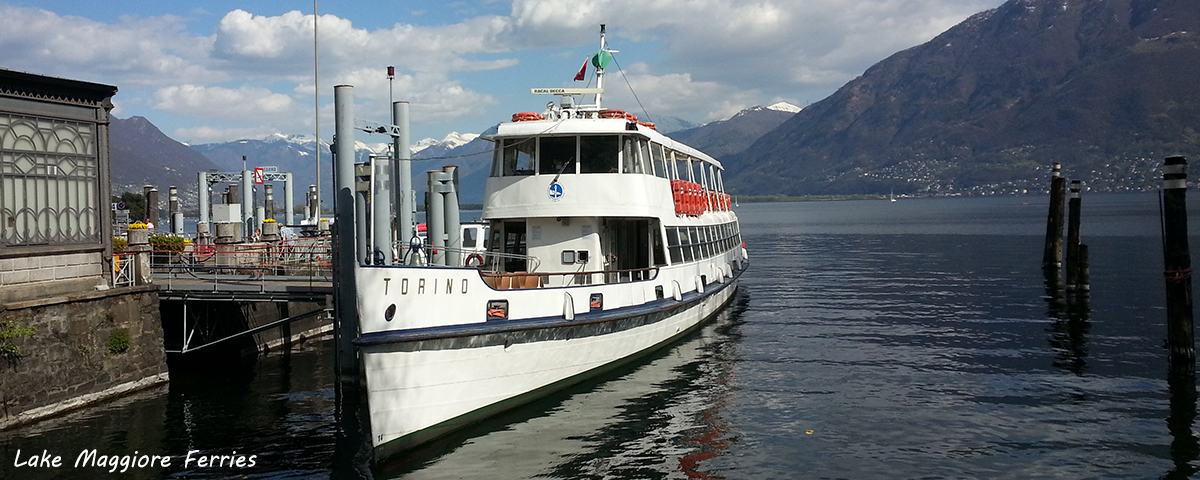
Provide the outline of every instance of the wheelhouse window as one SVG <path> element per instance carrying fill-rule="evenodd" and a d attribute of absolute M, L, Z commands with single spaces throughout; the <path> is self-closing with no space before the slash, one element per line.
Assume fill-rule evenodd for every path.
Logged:
<path fill-rule="evenodd" d="M 562 137 L 541 137 L 540 142 L 540 151 L 539 174 L 547 175 L 572 174 L 576 171 L 577 156 L 576 137 L 572 136 Z"/>
<path fill-rule="evenodd" d="M 580 136 L 580 173 L 618 173 L 618 156 L 620 149 L 619 140 L 621 136 L 613 135 L 602 135 L 598 136 Z"/>
<path fill-rule="evenodd" d="M 640 174 L 645 172 L 643 165 L 641 151 L 636 138 L 631 136 L 626 136 L 622 138 L 623 149 L 621 161 L 623 173 L 635 173 Z"/>
<path fill-rule="evenodd" d="M 520 176 L 533 175 L 535 171 L 536 140 L 532 138 L 514 138 L 512 139 L 503 139 L 503 145 L 497 147 L 493 165 L 492 176 Z"/>

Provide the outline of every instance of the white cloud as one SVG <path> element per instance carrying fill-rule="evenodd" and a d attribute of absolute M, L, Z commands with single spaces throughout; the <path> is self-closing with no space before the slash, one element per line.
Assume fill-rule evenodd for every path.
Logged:
<path fill-rule="evenodd" d="M 221 75 L 206 70 L 198 60 L 203 58 L 209 48 L 210 39 L 190 36 L 184 32 L 182 18 L 170 16 L 145 19 L 125 18 L 116 24 L 105 24 L 79 17 L 61 15 L 41 9 L 14 7 L 0 3 L 0 51 L 4 52 L 4 67 L 29 70 L 37 73 L 111 83 L 123 86 L 161 84 L 164 80 L 173 81 L 188 78 L 201 81 L 217 80 Z"/>
<path fill-rule="evenodd" d="M 278 132 L 273 126 L 266 126 L 224 128 L 208 126 L 197 126 L 172 130 L 171 137 L 193 144 L 215 143 L 245 139 L 262 139 Z"/>
<path fill-rule="evenodd" d="M 167 112 L 198 117 L 217 118 L 229 120 L 263 118 L 276 118 L 283 114 L 289 114 L 297 106 L 291 97 L 261 87 L 243 86 L 235 89 L 188 84 L 161 88 L 155 92 L 153 107 Z"/>
<path fill-rule="evenodd" d="M 497 79 L 524 78 L 529 71 L 512 68 L 522 60 L 524 69 L 543 66 L 527 59 L 546 51 L 556 60 L 567 51 L 578 51 L 580 56 L 595 49 L 598 23 L 609 25 L 609 39 L 639 98 L 653 116 L 678 116 L 699 122 L 725 118 L 743 108 L 787 98 L 801 104 L 819 100 L 884 57 L 928 40 L 971 14 L 998 5 L 1002 0 L 805 0 L 654 0 L 599 0 L 583 3 L 572 0 L 513 0 L 506 15 L 455 15 L 447 25 L 397 23 L 384 28 L 366 29 L 339 15 L 325 14 L 319 18 L 322 103 L 330 103 L 333 84 L 355 84 L 362 117 L 379 121 L 390 119 L 384 66 L 395 65 L 399 74 L 394 85 L 398 99 L 410 100 L 413 115 L 426 125 L 447 125 L 447 130 L 463 130 L 452 123 L 497 115 L 490 109 L 511 98 L 512 91 L 491 92 L 472 72 L 496 71 Z M 117 85 L 122 113 L 146 116 L 191 140 L 217 140 L 219 135 L 308 131 L 312 122 L 313 15 L 295 11 L 270 16 L 239 9 L 224 13 L 182 8 L 179 16 L 125 17 L 112 24 L 35 8 L 11 6 L 0 2 L 0 46 L 2 67 Z M 617 75 L 611 75 L 606 103 L 629 109 L 637 104 Z M 197 18 L 220 19 L 210 32 L 189 32 Z M 468 12 L 473 4 L 454 9 Z"/>

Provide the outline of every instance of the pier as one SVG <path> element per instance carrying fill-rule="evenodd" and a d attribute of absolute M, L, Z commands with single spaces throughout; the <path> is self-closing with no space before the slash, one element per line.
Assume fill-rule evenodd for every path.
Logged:
<path fill-rule="evenodd" d="M 153 282 L 158 285 L 166 354 L 187 354 L 218 345 L 226 347 L 237 346 L 238 350 L 261 352 L 327 331 L 329 327 L 328 313 L 331 309 L 332 279 L 329 256 L 330 248 L 327 238 L 300 239 L 271 243 L 253 243 L 234 246 L 198 246 L 182 252 L 156 252 L 151 265 Z"/>

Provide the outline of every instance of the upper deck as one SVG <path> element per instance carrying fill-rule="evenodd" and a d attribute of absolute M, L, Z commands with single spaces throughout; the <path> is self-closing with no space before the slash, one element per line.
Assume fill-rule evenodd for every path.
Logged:
<path fill-rule="evenodd" d="M 696 149 L 671 139 L 655 130 L 651 124 L 637 122 L 635 117 L 618 110 L 576 109 L 552 109 L 542 114 L 514 114 L 514 122 L 501 124 L 496 134 L 486 137 L 496 144 L 486 190 L 483 219 L 578 216 L 670 218 L 679 214 L 678 198 L 673 188 L 681 182 L 693 184 L 700 190 L 716 193 L 723 191 L 720 162 Z"/>

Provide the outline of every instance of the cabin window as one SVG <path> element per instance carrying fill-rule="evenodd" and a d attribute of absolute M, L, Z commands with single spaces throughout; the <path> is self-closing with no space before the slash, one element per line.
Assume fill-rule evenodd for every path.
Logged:
<path fill-rule="evenodd" d="M 571 174 L 577 173 L 575 167 L 577 158 L 576 137 L 570 136 L 568 137 L 544 137 L 540 138 L 539 167 L 539 174 L 548 175 Z"/>
<path fill-rule="evenodd" d="M 666 161 L 664 157 L 662 145 L 655 143 L 651 143 L 649 145 L 654 167 L 654 174 L 659 177 L 664 178 L 670 178 L 670 176 Z"/>
<path fill-rule="evenodd" d="M 618 135 L 604 135 L 602 136 L 584 136 L 580 138 L 580 173 L 616 173 L 618 169 L 618 156 L 620 148 Z"/>
<path fill-rule="evenodd" d="M 498 147 L 491 176 L 514 176 L 531 175 L 535 172 L 534 167 L 536 142 L 530 138 L 519 138 L 515 139 L 503 139 L 503 147 Z"/>
<path fill-rule="evenodd" d="M 682 262 L 682 253 L 680 245 L 680 241 L 677 227 L 667 227 L 666 230 L 667 242 L 670 260 L 673 264 Z"/>
<path fill-rule="evenodd" d="M 463 229 L 462 238 L 462 244 L 464 248 L 474 248 L 477 246 L 478 238 L 478 229 L 468 227 Z"/>
<path fill-rule="evenodd" d="M 644 173 L 643 163 L 640 149 L 636 138 L 629 136 L 625 136 L 622 141 L 623 146 L 622 153 L 622 173 L 634 173 L 639 174 Z"/>
<path fill-rule="evenodd" d="M 654 167 L 651 159 L 649 143 L 646 139 L 640 139 L 637 141 L 639 153 L 639 157 L 643 165 L 644 173 L 650 175 L 654 175 Z"/>

